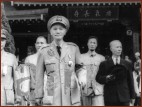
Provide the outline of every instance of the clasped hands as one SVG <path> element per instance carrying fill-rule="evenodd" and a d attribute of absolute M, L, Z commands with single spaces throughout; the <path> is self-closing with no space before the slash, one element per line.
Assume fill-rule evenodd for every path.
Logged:
<path fill-rule="evenodd" d="M 110 74 L 106 76 L 106 81 L 108 82 L 116 79 L 116 77 L 112 74 Z"/>

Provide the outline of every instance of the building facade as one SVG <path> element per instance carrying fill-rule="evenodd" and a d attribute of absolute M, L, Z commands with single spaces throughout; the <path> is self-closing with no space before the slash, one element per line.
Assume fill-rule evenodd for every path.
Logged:
<path fill-rule="evenodd" d="M 27 56 L 27 52 L 30 47 L 34 46 L 35 41 L 37 36 L 42 35 L 47 36 L 49 44 L 53 40 L 47 30 L 47 23 L 48 19 L 54 15 L 62 15 L 68 18 L 70 22 L 71 26 L 64 41 L 68 41 L 76 43 L 79 47 L 82 53 L 87 52 L 87 38 L 90 36 L 97 36 L 99 40 L 99 45 L 97 50 L 99 54 L 106 55 L 110 55 L 109 46 L 109 42 L 114 39 L 119 39 L 123 44 L 123 56 L 128 55 L 132 59 L 135 52 L 140 51 L 141 35 L 141 4 L 140 0 L 127 1 L 125 0 L 122 2 L 108 2 L 110 1 L 104 2 L 100 2 L 96 1 L 92 2 L 54 2 L 50 1 L 46 2 L 13 2 L 15 1 L 8 2 L 4 2 L 6 14 L 10 24 L 15 41 L 15 45 L 17 50 L 16 54 L 19 55 L 20 61 Z"/>

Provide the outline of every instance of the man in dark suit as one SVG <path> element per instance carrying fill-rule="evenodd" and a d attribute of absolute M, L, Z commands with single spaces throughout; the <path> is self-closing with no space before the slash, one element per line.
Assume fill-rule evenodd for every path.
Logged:
<path fill-rule="evenodd" d="M 122 52 L 122 45 L 120 41 L 118 40 L 114 40 L 110 42 L 110 49 L 112 53 L 112 57 L 105 61 L 100 64 L 98 74 L 97 72 L 96 81 L 99 82 L 101 84 L 105 84 L 104 89 L 104 97 L 105 105 L 108 106 L 129 106 L 130 101 L 133 101 L 134 97 L 135 97 L 134 86 L 132 72 L 132 66 L 128 61 L 124 61 L 126 60 L 120 58 L 120 56 Z"/>

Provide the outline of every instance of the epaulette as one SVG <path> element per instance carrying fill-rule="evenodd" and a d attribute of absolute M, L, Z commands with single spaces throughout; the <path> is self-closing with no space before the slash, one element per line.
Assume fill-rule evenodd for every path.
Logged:
<path fill-rule="evenodd" d="M 11 57 L 15 57 L 15 55 L 9 52 L 6 52 L 6 56 L 7 55 Z"/>
<path fill-rule="evenodd" d="M 42 47 L 41 51 L 42 50 L 46 48 L 51 46 L 50 45 L 50 44 L 45 45 L 47 46 Z"/>
<path fill-rule="evenodd" d="M 71 42 L 67 42 L 68 45 L 72 45 L 76 47 L 78 46 L 76 44 Z"/>
<path fill-rule="evenodd" d="M 9 53 L 11 52 L 6 52 L 6 54 L 13 56 L 15 54 Z"/>

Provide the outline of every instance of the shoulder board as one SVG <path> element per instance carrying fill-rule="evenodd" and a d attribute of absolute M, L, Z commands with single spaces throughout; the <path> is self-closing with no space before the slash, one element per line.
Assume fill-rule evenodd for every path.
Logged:
<path fill-rule="evenodd" d="M 6 52 L 6 56 L 11 58 L 15 58 L 16 56 L 13 54 L 9 52 Z"/>
<path fill-rule="evenodd" d="M 41 51 L 42 50 L 46 48 L 51 46 L 50 45 L 50 44 L 45 45 L 47 46 L 42 47 Z"/>
<path fill-rule="evenodd" d="M 68 45 L 76 46 L 77 48 L 77 45 L 76 44 L 71 42 L 67 42 Z"/>
<path fill-rule="evenodd" d="M 83 56 L 87 54 L 88 53 L 82 53 L 81 55 Z"/>
<path fill-rule="evenodd" d="M 101 57 L 104 58 L 104 56 L 100 54 L 97 54 Z"/>
<path fill-rule="evenodd" d="M 6 54 L 13 56 L 15 55 L 9 52 L 6 52 Z"/>

